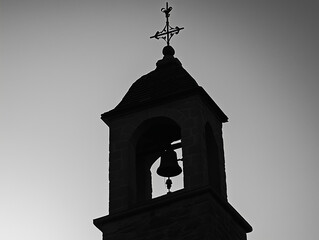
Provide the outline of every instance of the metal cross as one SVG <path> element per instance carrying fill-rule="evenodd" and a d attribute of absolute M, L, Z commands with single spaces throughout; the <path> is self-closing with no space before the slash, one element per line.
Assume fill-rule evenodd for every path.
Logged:
<path fill-rule="evenodd" d="M 172 7 L 168 7 L 168 2 L 166 2 L 166 8 L 162 8 L 161 10 L 164 14 L 165 13 L 166 20 L 166 24 L 162 31 L 157 31 L 154 36 L 149 37 L 158 39 L 161 38 L 165 40 L 167 44 L 167 46 L 169 46 L 170 40 L 174 34 L 178 34 L 180 30 L 184 29 L 184 27 L 180 28 L 176 26 L 175 28 L 171 27 L 169 24 L 169 20 L 170 12 L 172 9 Z"/>

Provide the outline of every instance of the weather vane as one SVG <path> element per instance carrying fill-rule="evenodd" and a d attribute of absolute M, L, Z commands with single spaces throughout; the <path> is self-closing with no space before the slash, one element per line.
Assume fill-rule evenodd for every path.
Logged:
<path fill-rule="evenodd" d="M 184 27 L 180 28 L 176 26 L 175 28 L 174 28 L 169 25 L 169 18 L 172 7 L 168 7 L 168 2 L 166 2 L 166 8 L 162 8 L 161 10 L 164 14 L 165 13 L 166 20 L 166 24 L 162 31 L 157 31 L 154 36 L 149 37 L 159 39 L 161 38 L 165 40 L 167 44 L 167 46 L 169 46 L 170 40 L 174 34 L 178 34 L 180 30 L 184 29 Z"/>

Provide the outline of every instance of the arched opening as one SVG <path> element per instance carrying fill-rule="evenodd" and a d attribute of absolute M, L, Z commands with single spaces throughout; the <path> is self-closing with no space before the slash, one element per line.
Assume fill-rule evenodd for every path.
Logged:
<path fill-rule="evenodd" d="M 221 176 L 220 161 L 218 152 L 218 148 L 211 126 L 207 123 L 205 127 L 206 148 L 207 158 L 208 174 L 209 178 L 209 182 L 213 189 L 216 193 L 221 194 Z"/>
<path fill-rule="evenodd" d="M 136 197 L 138 202 L 148 200 L 158 196 L 163 195 L 161 190 L 162 186 L 160 185 L 165 185 L 163 176 L 158 178 L 155 167 L 159 164 L 159 160 L 163 154 L 168 149 L 174 149 L 181 156 L 177 158 L 182 158 L 181 141 L 181 131 L 179 125 L 171 119 L 166 117 L 157 117 L 145 121 L 140 125 L 136 131 L 136 143 L 135 147 L 136 159 L 135 157 L 136 165 Z M 181 185 L 173 183 L 172 190 Z"/>

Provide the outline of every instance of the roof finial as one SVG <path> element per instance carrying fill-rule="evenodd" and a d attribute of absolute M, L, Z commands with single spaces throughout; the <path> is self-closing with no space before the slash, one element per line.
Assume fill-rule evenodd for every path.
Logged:
<path fill-rule="evenodd" d="M 149 37 L 158 39 L 161 38 L 165 40 L 167 44 L 167 46 L 170 46 L 170 40 L 174 34 L 178 34 L 180 30 L 184 29 L 184 27 L 180 28 L 176 26 L 175 28 L 174 28 L 169 25 L 169 20 L 170 12 L 172 9 L 172 7 L 168 7 L 168 2 L 166 2 L 166 8 L 162 8 L 161 10 L 164 14 L 165 13 L 166 20 L 166 24 L 162 31 L 157 31 L 154 36 Z"/>

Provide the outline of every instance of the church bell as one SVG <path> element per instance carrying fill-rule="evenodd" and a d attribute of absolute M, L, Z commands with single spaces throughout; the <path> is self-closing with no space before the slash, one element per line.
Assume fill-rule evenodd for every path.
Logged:
<path fill-rule="evenodd" d="M 165 151 L 161 157 L 161 160 L 160 165 L 157 170 L 157 174 L 163 177 L 173 177 L 179 175 L 182 171 L 181 167 L 178 164 L 177 156 L 176 152 L 172 149 L 169 149 Z"/>

